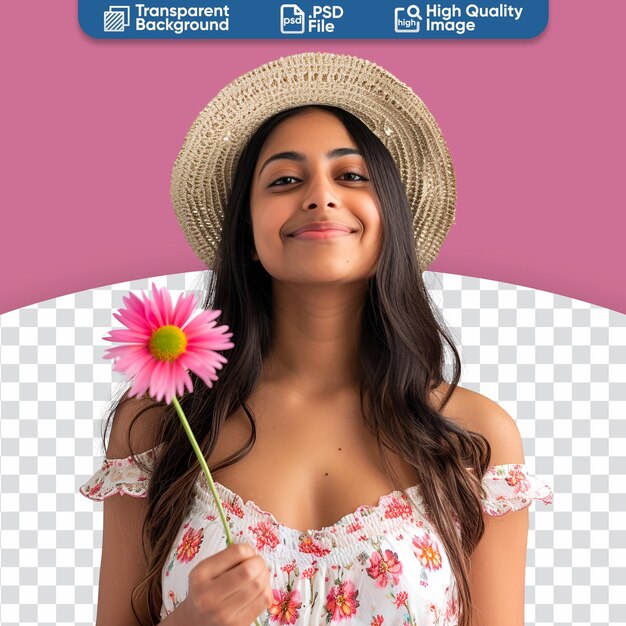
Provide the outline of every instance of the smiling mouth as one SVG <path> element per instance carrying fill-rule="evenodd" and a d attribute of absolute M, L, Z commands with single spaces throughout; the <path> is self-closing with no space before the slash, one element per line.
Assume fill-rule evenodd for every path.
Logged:
<path fill-rule="evenodd" d="M 291 235 L 292 238 L 307 240 L 315 240 L 333 238 L 347 236 L 353 234 L 353 232 L 344 230 L 334 229 L 328 229 L 324 230 L 312 230 L 304 231 L 295 235 Z"/>

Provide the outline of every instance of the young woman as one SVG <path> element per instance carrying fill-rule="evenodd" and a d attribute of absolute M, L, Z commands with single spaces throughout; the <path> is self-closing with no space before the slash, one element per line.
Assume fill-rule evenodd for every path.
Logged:
<path fill-rule="evenodd" d="M 438 319 L 421 275 L 436 255 L 454 216 L 454 176 L 446 145 L 432 116 L 412 91 L 382 68 L 358 58 L 311 52 L 281 59 L 251 71 L 230 84 L 205 108 L 191 128 L 173 169 L 172 197 L 185 237 L 211 270 L 204 306 L 221 310 L 236 343 L 213 389 L 193 375 L 194 391 L 180 400 L 214 477 L 236 544 L 225 549 L 225 535 L 208 487 L 173 407 L 149 399 L 124 397 L 112 411 L 106 463 L 80 490 L 91 499 L 105 499 L 103 544 L 97 626 L 167 623 L 189 626 L 248 626 L 258 617 L 263 625 L 440 626 L 523 626 L 528 507 L 534 497 L 550 503 L 552 490 L 526 468 L 520 434 L 513 419 L 492 400 L 459 386 L 460 357 Z M 453 363 L 449 382 L 444 379 L 444 344 L 449 346 Z"/>

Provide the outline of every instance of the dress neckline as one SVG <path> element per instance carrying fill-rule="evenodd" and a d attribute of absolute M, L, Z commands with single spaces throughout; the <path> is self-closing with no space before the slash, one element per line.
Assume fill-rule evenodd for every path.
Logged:
<path fill-rule="evenodd" d="M 401 516 L 414 520 L 415 513 L 426 521 L 425 506 L 418 485 L 409 486 L 404 490 L 395 490 L 380 497 L 375 505 L 363 504 L 344 516 L 329 526 L 325 526 L 319 529 L 308 529 L 304 531 L 287 526 L 278 521 L 272 513 L 261 508 L 251 499 L 246 501 L 237 493 L 213 478 L 217 491 L 226 496 L 229 502 L 238 504 L 242 511 L 253 511 L 257 516 L 266 518 L 286 534 L 315 536 L 334 535 L 342 528 L 382 510 L 388 504 L 394 499 L 402 504 L 408 505 L 414 514 Z M 526 462 L 518 463 L 489 464 L 483 478 L 483 482 L 487 479 L 496 480 L 505 478 L 504 474 L 511 468 L 526 469 Z M 202 495 L 214 505 L 213 496 L 203 472 L 200 470 L 196 483 Z M 166 443 L 163 443 L 139 456 L 153 455 Z M 468 471 L 473 472 L 473 468 L 467 467 Z"/>
<path fill-rule="evenodd" d="M 417 484 L 406 488 L 407 497 L 402 490 L 395 490 L 379 497 L 378 501 L 375 505 L 366 504 L 360 505 L 353 511 L 346 514 L 332 524 L 318 529 L 301 530 L 290 527 L 278 521 L 274 514 L 261 508 L 252 499 L 245 501 L 240 495 L 213 478 L 218 493 L 226 496 L 227 502 L 237 504 L 244 511 L 252 511 L 258 515 L 268 519 L 277 527 L 287 534 L 312 536 L 335 535 L 339 528 L 343 528 L 383 510 L 395 501 L 405 504 L 411 504 L 410 499 L 412 497 L 422 503 L 422 499 Z M 205 497 L 210 498 L 213 502 L 213 497 L 205 476 L 201 473 L 198 483 Z"/>
<path fill-rule="evenodd" d="M 365 504 L 361 505 L 332 524 L 318 529 L 301 530 L 290 527 L 278 521 L 274 514 L 261 508 L 251 499 L 246 501 L 237 493 L 218 481 L 213 479 L 217 491 L 223 496 L 222 501 L 237 505 L 241 508 L 242 512 L 251 511 L 258 517 L 265 518 L 286 534 L 315 536 L 336 535 L 338 531 L 355 522 L 361 522 L 368 518 L 372 519 L 388 517 L 382 511 L 391 506 L 390 521 L 397 518 L 415 520 L 416 516 L 427 522 L 424 502 L 417 484 L 403 490 L 395 490 L 380 497 L 375 505 Z M 525 468 L 527 464 L 511 463 L 488 466 L 483 479 L 497 480 L 511 468 Z M 213 503 L 213 496 L 203 472 L 199 472 L 197 483 L 204 497 Z M 399 514 L 397 505 L 403 505 Z M 467 470 L 473 472 L 472 468 L 468 466 Z M 382 515 L 372 515 L 378 513 Z"/>

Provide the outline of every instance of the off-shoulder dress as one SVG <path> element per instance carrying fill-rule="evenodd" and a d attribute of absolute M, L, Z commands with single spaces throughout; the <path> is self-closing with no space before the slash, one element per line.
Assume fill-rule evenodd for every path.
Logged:
<path fill-rule="evenodd" d="M 251 500 L 245 502 L 238 494 L 214 480 L 234 541 L 250 543 L 265 560 L 270 570 L 274 602 L 259 618 L 262 626 L 326 626 L 336 624 L 348 626 L 453 626 L 457 624 L 457 600 L 454 576 L 441 540 L 430 523 L 417 486 L 383 495 L 376 505 L 363 505 L 328 527 L 303 531 L 287 527 Z M 162 603 L 160 619 L 164 619 L 188 594 L 188 573 L 200 561 L 226 548 L 226 535 L 205 476 L 201 471 L 194 488 L 194 500 L 174 542 L 162 573 Z M 525 464 L 490 465 L 483 479 L 487 497 L 482 503 L 483 512 L 493 516 L 500 516 L 529 506 L 534 498 L 550 505 L 554 493 L 549 485 L 531 473 Z M 79 490 L 86 497 L 98 501 L 117 494 L 134 497 L 146 497 L 150 475 L 141 470 L 131 456 L 125 459 L 105 459 L 101 467 Z M 151 468 L 160 450 L 159 446 L 138 456 Z"/>

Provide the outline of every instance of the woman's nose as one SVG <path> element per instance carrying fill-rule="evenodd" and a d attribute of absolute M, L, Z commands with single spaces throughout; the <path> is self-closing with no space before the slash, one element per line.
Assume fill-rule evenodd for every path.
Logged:
<path fill-rule="evenodd" d="M 303 204 L 303 208 L 310 209 L 329 206 L 335 208 L 339 206 L 340 200 L 333 187 L 332 182 L 321 176 L 317 176 L 311 180 L 310 184 L 307 189 Z"/>

